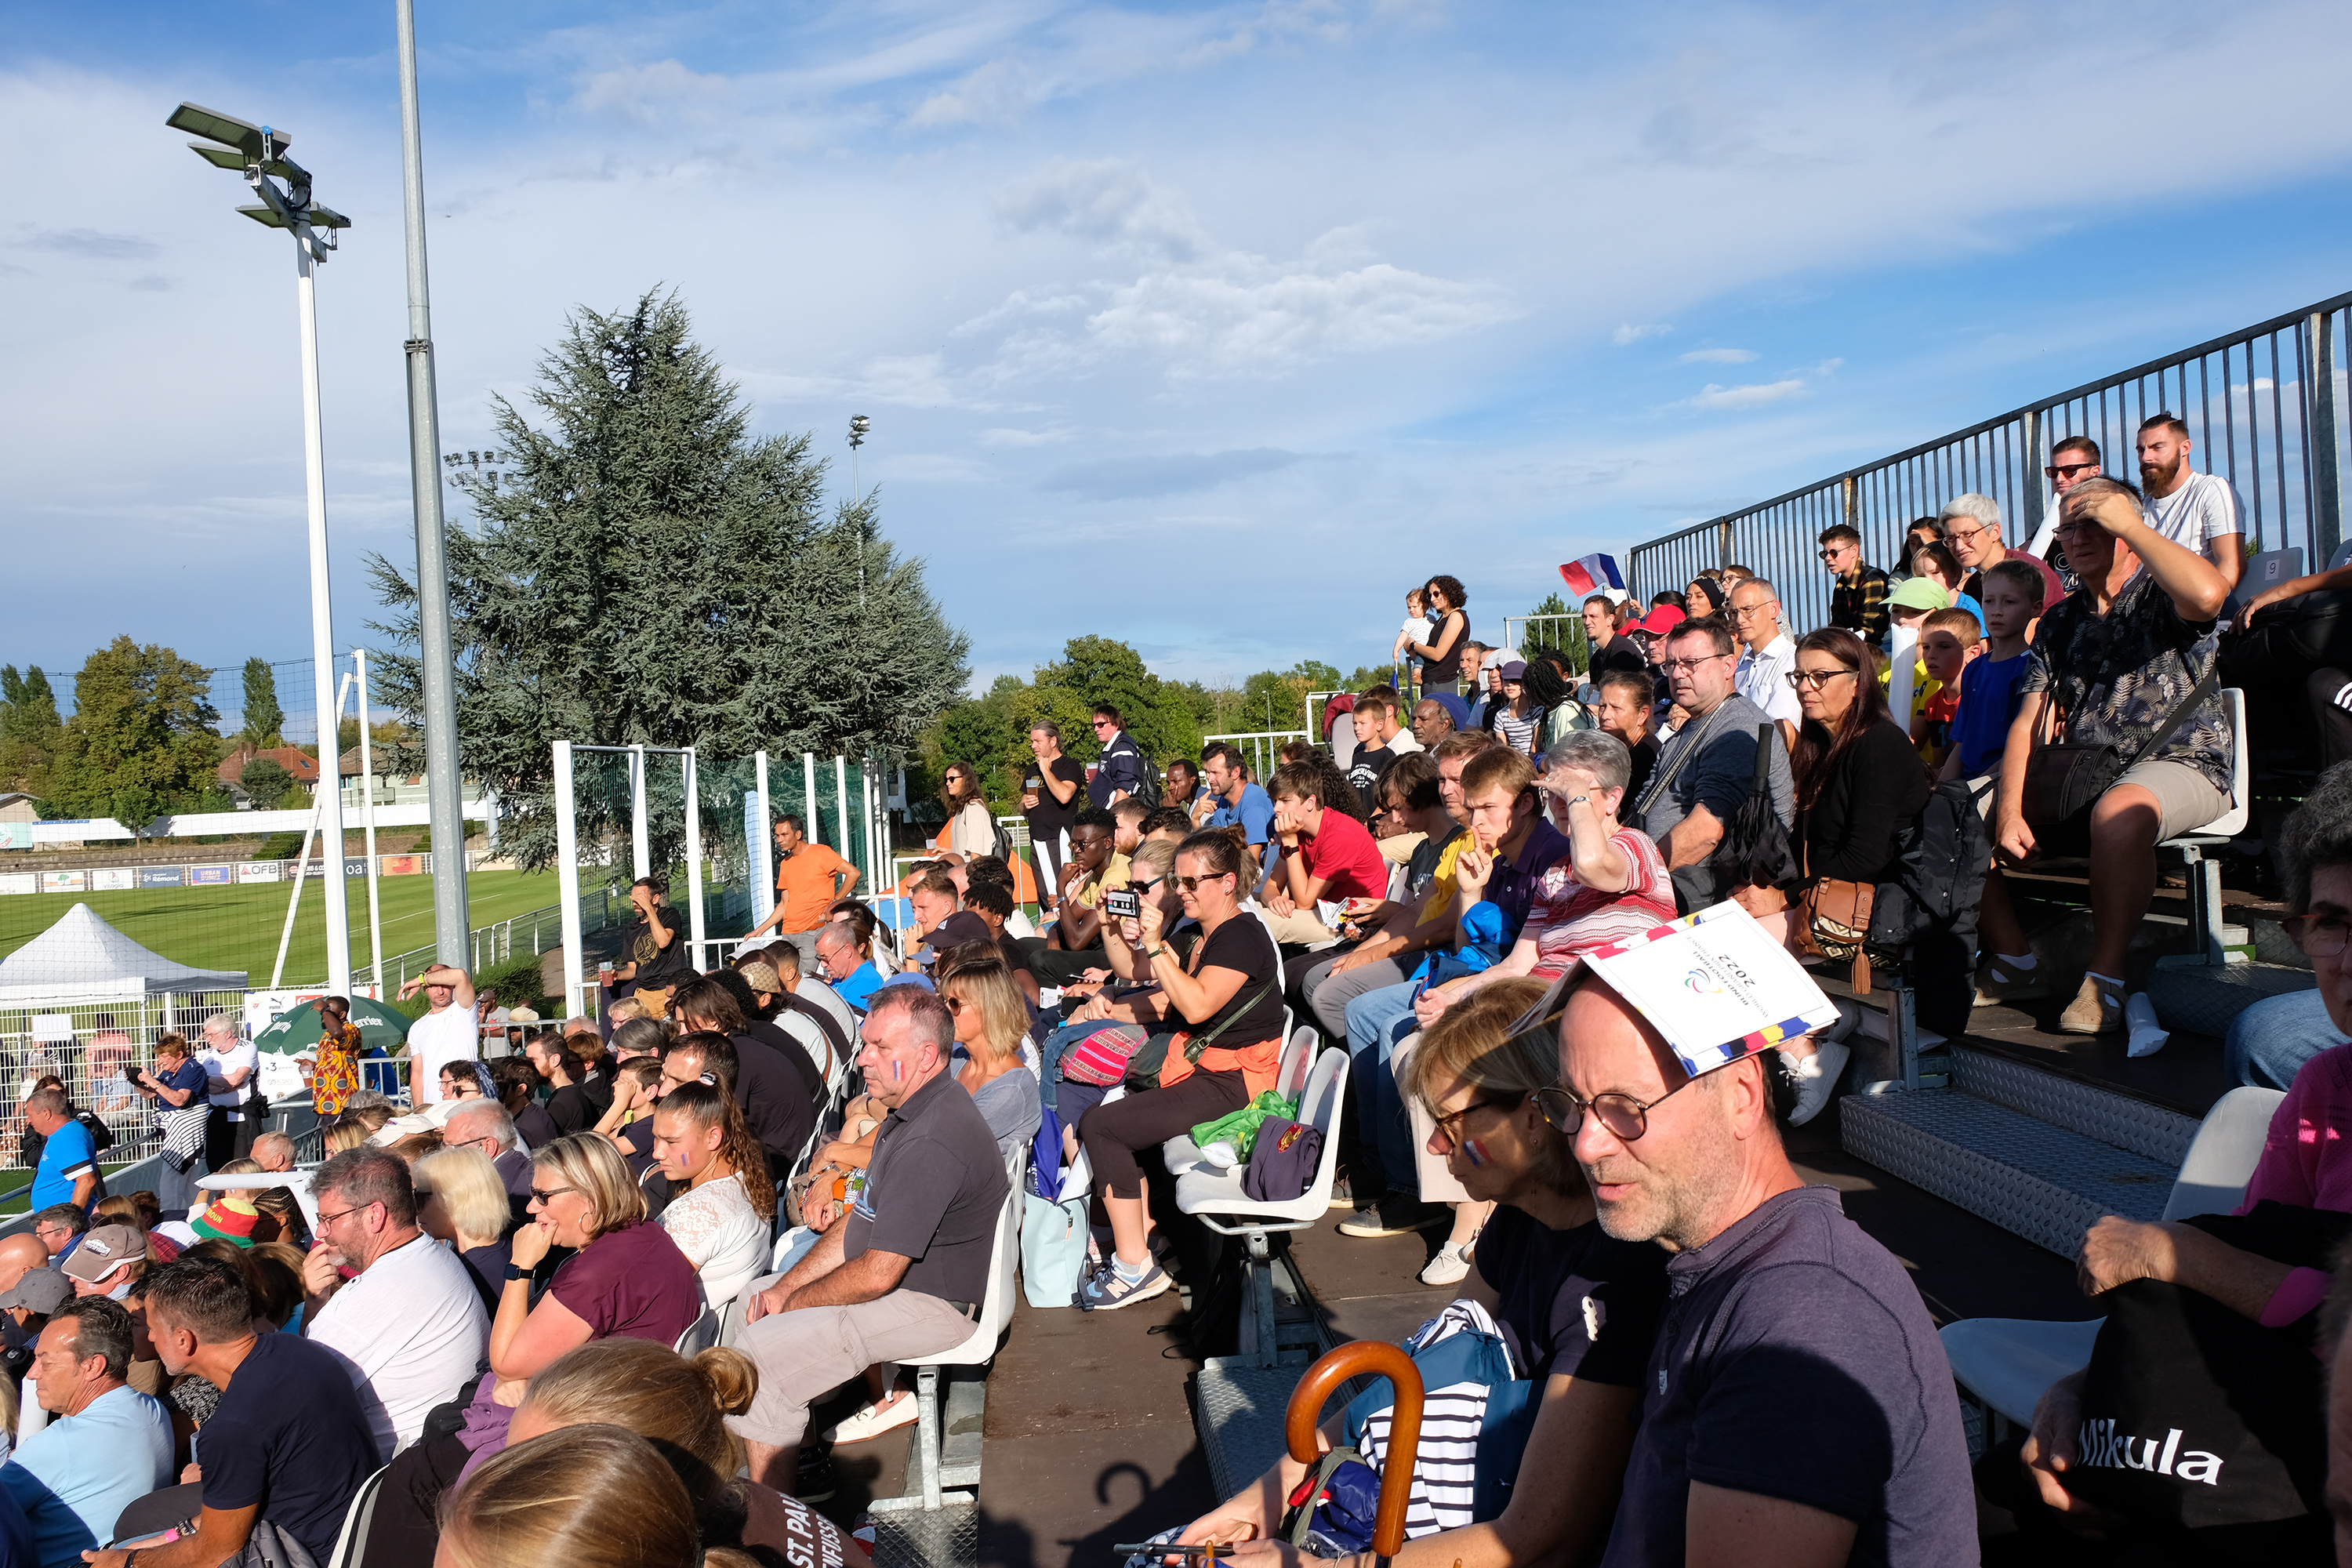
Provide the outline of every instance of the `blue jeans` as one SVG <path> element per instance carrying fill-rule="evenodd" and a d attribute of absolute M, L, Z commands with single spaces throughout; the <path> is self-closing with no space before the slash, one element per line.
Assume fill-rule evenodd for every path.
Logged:
<path fill-rule="evenodd" d="M 1101 1021 L 1091 1020 L 1060 1026 L 1048 1033 L 1039 1047 L 1040 1064 L 1038 1077 L 1041 1103 L 1045 1110 L 1055 1110 L 1060 1060 L 1073 1046 L 1097 1029 L 1106 1026 Z"/>
<path fill-rule="evenodd" d="M 1418 1184 L 1412 1131 L 1391 1063 L 1394 1046 L 1418 1029 L 1412 1005 L 1416 985 L 1407 983 L 1364 993 L 1346 1003 L 1346 1021 L 1351 1061 L 1349 1069 L 1364 1150 L 1383 1178 L 1389 1192 L 1409 1195 L 1417 1194 Z M 1358 1203 L 1370 1201 L 1371 1194 L 1357 1193 Z"/>
<path fill-rule="evenodd" d="M 2269 997 L 2250 1005 L 2231 1021 L 2225 1041 L 2225 1068 L 2233 1083 L 2287 1089 L 2304 1064 L 2323 1051 L 2346 1043 L 2346 1037 L 2330 1022 L 2320 994 L 2316 989 Z"/>

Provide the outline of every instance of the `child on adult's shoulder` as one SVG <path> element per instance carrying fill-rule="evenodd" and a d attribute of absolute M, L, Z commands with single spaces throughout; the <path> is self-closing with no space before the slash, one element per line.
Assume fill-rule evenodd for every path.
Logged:
<path fill-rule="evenodd" d="M 1938 765 L 1949 748 L 1951 727 L 1957 714 L 1965 668 L 1980 654 L 1982 645 L 1976 616 L 1965 609 L 1956 607 L 1930 612 L 1922 624 L 1918 658 L 1934 685 L 1934 692 L 1922 705 L 1912 730 L 1912 740 L 1931 770 Z"/>
<path fill-rule="evenodd" d="M 1981 596 L 1987 638 L 1980 656 L 1969 662 L 1963 674 L 1959 704 L 1952 723 L 1951 742 L 1938 777 L 1990 781 L 1998 774 L 2010 730 L 2021 705 L 2021 684 L 2030 653 L 2031 632 L 2042 609 L 2046 584 L 2042 575 L 2023 561 L 2004 561 L 1985 573 Z"/>

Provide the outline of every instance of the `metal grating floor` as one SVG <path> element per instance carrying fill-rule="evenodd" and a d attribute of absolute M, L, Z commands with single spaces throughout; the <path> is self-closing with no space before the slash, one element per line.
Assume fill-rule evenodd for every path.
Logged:
<path fill-rule="evenodd" d="M 2153 1160 L 2177 1172 L 2200 1126 L 2197 1121 L 2171 1110 L 2001 1057 L 1961 1047 L 1952 1051 L 1955 1087 L 1971 1095 Z"/>
<path fill-rule="evenodd" d="M 879 1568 L 977 1568 L 979 1558 L 979 1508 L 972 1502 L 950 1503 L 938 1510 L 884 1513 L 874 1516 L 877 1532 L 872 1562 Z"/>
<path fill-rule="evenodd" d="M 2088 1226 L 2106 1213 L 2150 1222 L 2160 1217 L 2179 1168 L 1955 1089 L 1851 1098 L 1841 1100 L 1843 1143 L 1849 1152 L 2064 1257 L 2074 1257 Z"/>
<path fill-rule="evenodd" d="M 1239 1358 L 1213 1358 L 1196 1375 L 1196 1426 L 1210 1464 L 1213 1489 L 1218 1498 L 1229 1497 L 1276 1462 L 1285 1449 L 1284 1423 L 1289 1396 L 1306 1369 L 1306 1363 L 1261 1368 L 1242 1364 Z"/>

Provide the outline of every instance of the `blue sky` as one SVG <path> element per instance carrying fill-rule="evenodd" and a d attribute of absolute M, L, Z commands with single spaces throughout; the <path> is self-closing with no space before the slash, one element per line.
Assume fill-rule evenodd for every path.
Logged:
<path fill-rule="evenodd" d="M 1933 16 L 1917 7 L 1485 5 L 1372 0 L 1109 6 L 1045 0 L 634 6 L 418 0 L 444 447 L 486 445 L 489 393 L 520 394 L 567 310 L 675 286 L 767 431 L 814 430 L 845 487 L 848 416 L 875 420 L 860 474 L 973 645 L 978 679 L 1034 665 L 1082 632 L 1124 637 L 1165 672 L 1213 679 L 1317 656 L 1345 668 L 1385 652 L 1405 585 L 1440 570 L 1464 579 L 1482 633 L 1550 591 L 1558 561 L 1632 542 L 2345 288 L 2352 135 L 2336 80 L 2352 22 L 2341 5 L 2063 4 Z M 411 559 L 400 342 L 404 334 L 391 5 L 170 6 L 37 7 L 13 0 L 0 89 L 20 127 L 0 232 L 9 440 L 0 453 L 13 595 L 0 661 L 67 668 L 121 630 L 215 666 L 309 653 L 289 247 L 231 212 L 242 191 L 160 121 L 180 98 L 290 128 L 324 199 L 357 224 L 320 284 L 338 638 L 365 637 L 364 551 Z"/>

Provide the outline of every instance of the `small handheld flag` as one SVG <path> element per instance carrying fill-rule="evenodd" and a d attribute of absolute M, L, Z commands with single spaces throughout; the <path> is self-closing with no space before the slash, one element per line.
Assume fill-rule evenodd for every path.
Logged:
<path fill-rule="evenodd" d="M 1595 552 L 1559 567 L 1560 574 L 1573 595 L 1581 599 L 1596 594 L 1606 594 L 1613 598 L 1625 596 L 1626 584 L 1612 555 Z"/>

